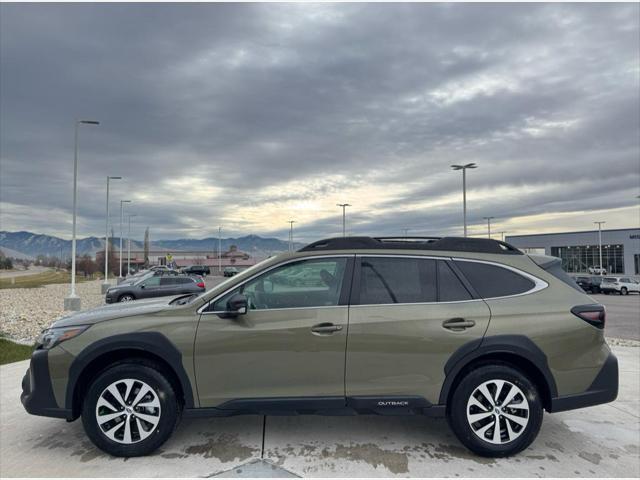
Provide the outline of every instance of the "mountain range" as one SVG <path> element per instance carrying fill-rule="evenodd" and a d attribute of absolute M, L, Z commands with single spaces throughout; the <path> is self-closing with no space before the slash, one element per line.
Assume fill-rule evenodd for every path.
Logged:
<path fill-rule="evenodd" d="M 31 257 L 42 255 L 67 258 L 71 254 L 71 241 L 48 235 L 22 231 L 16 232 L 0 231 L 0 248 L 12 253 L 4 253 L 8 256 L 15 256 L 16 253 Z M 240 250 L 247 252 L 255 257 L 266 256 L 274 253 L 289 250 L 288 242 L 275 238 L 266 238 L 255 235 L 248 235 L 242 237 L 221 239 L 221 246 L 224 252 L 234 245 Z M 176 251 L 187 251 L 212 252 L 218 250 L 218 238 L 211 237 L 202 239 L 159 240 L 151 241 L 150 250 L 171 252 Z M 83 255 L 88 254 L 92 256 L 104 249 L 104 239 L 92 236 L 77 239 L 76 244 L 77 255 Z M 132 250 L 143 250 L 143 241 L 132 240 L 131 245 Z M 120 237 L 114 237 L 113 241 L 117 249 L 119 245 Z M 303 244 L 294 243 L 294 248 L 299 248 Z M 126 249 L 126 239 L 122 242 Z"/>

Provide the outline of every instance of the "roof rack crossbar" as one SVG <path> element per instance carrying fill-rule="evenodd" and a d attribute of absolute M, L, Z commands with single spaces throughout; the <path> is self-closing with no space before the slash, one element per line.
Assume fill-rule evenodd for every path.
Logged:
<path fill-rule="evenodd" d="M 523 254 L 520 250 L 505 242 L 491 239 L 462 237 L 373 237 L 359 236 L 357 237 L 337 237 L 317 241 L 307 245 L 299 250 L 299 252 L 336 250 L 369 249 L 409 249 L 488 253 L 505 254 Z"/>

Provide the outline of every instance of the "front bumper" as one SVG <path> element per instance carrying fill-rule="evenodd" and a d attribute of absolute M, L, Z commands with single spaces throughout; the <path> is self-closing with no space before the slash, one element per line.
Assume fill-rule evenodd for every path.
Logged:
<path fill-rule="evenodd" d="M 618 391 L 618 362 L 616 356 L 610 353 L 603 365 L 602 368 L 588 389 L 582 393 L 552 398 L 549 412 L 557 412 L 587 407 L 614 401 L 617 397 Z"/>
<path fill-rule="evenodd" d="M 72 418 L 71 411 L 58 406 L 55 399 L 49 374 L 48 359 L 48 350 L 34 350 L 31 360 L 30 366 L 22 380 L 22 392 L 20 398 L 25 410 L 29 413 L 35 415 L 69 419 Z"/>

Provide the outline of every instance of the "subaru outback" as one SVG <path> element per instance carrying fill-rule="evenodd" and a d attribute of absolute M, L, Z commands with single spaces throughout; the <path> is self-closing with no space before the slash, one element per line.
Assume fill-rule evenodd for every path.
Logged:
<path fill-rule="evenodd" d="M 618 365 L 604 339 L 605 309 L 588 297 L 562 269 L 558 258 L 525 254 L 506 243 L 490 239 L 345 237 L 322 240 L 263 261 L 202 294 L 110 305 L 62 318 L 41 334 L 23 382 L 22 402 L 28 413 L 74 420 L 81 417 L 85 432 L 97 447 L 115 456 L 140 456 L 154 451 L 172 434 L 182 416 L 223 416 L 246 414 L 422 415 L 446 417 L 454 433 L 468 449 L 482 456 L 508 456 L 527 448 L 536 438 L 545 412 L 556 412 L 614 401 L 618 388 Z"/>

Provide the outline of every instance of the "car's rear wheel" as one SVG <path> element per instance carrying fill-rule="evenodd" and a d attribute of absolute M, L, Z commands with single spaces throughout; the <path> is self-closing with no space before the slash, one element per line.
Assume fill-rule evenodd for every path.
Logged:
<path fill-rule="evenodd" d="M 453 394 L 448 409 L 448 418 L 450 426 L 461 442 L 474 453 L 490 457 L 506 457 L 517 453 L 528 447 L 536 437 L 541 425 L 543 413 L 541 400 L 534 384 L 520 371 L 508 365 L 491 365 L 487 364 L 471 371 L 460 381 Z"/>
<path fill-rule="evenodd" d="M 129 302 L 135 300 L 135 298 L 133 295 L 129 294 L 123 294 L 125 295 L 121 295 L 118 299 L 118 302 Z"/>
<path fill-rule="evenodd" d="M 171 384 L 160 371 L 143 364 L 131 363 L 123 363 L 106 370 L 91 384 L 84 398 L 82 413 L 82 421 L 86 434 L 97 447 L 114 456 L 129 457 L 145 455 L 154 451 L 167 440 L 174 430 L 180 417 L 180 407 Z"/>

